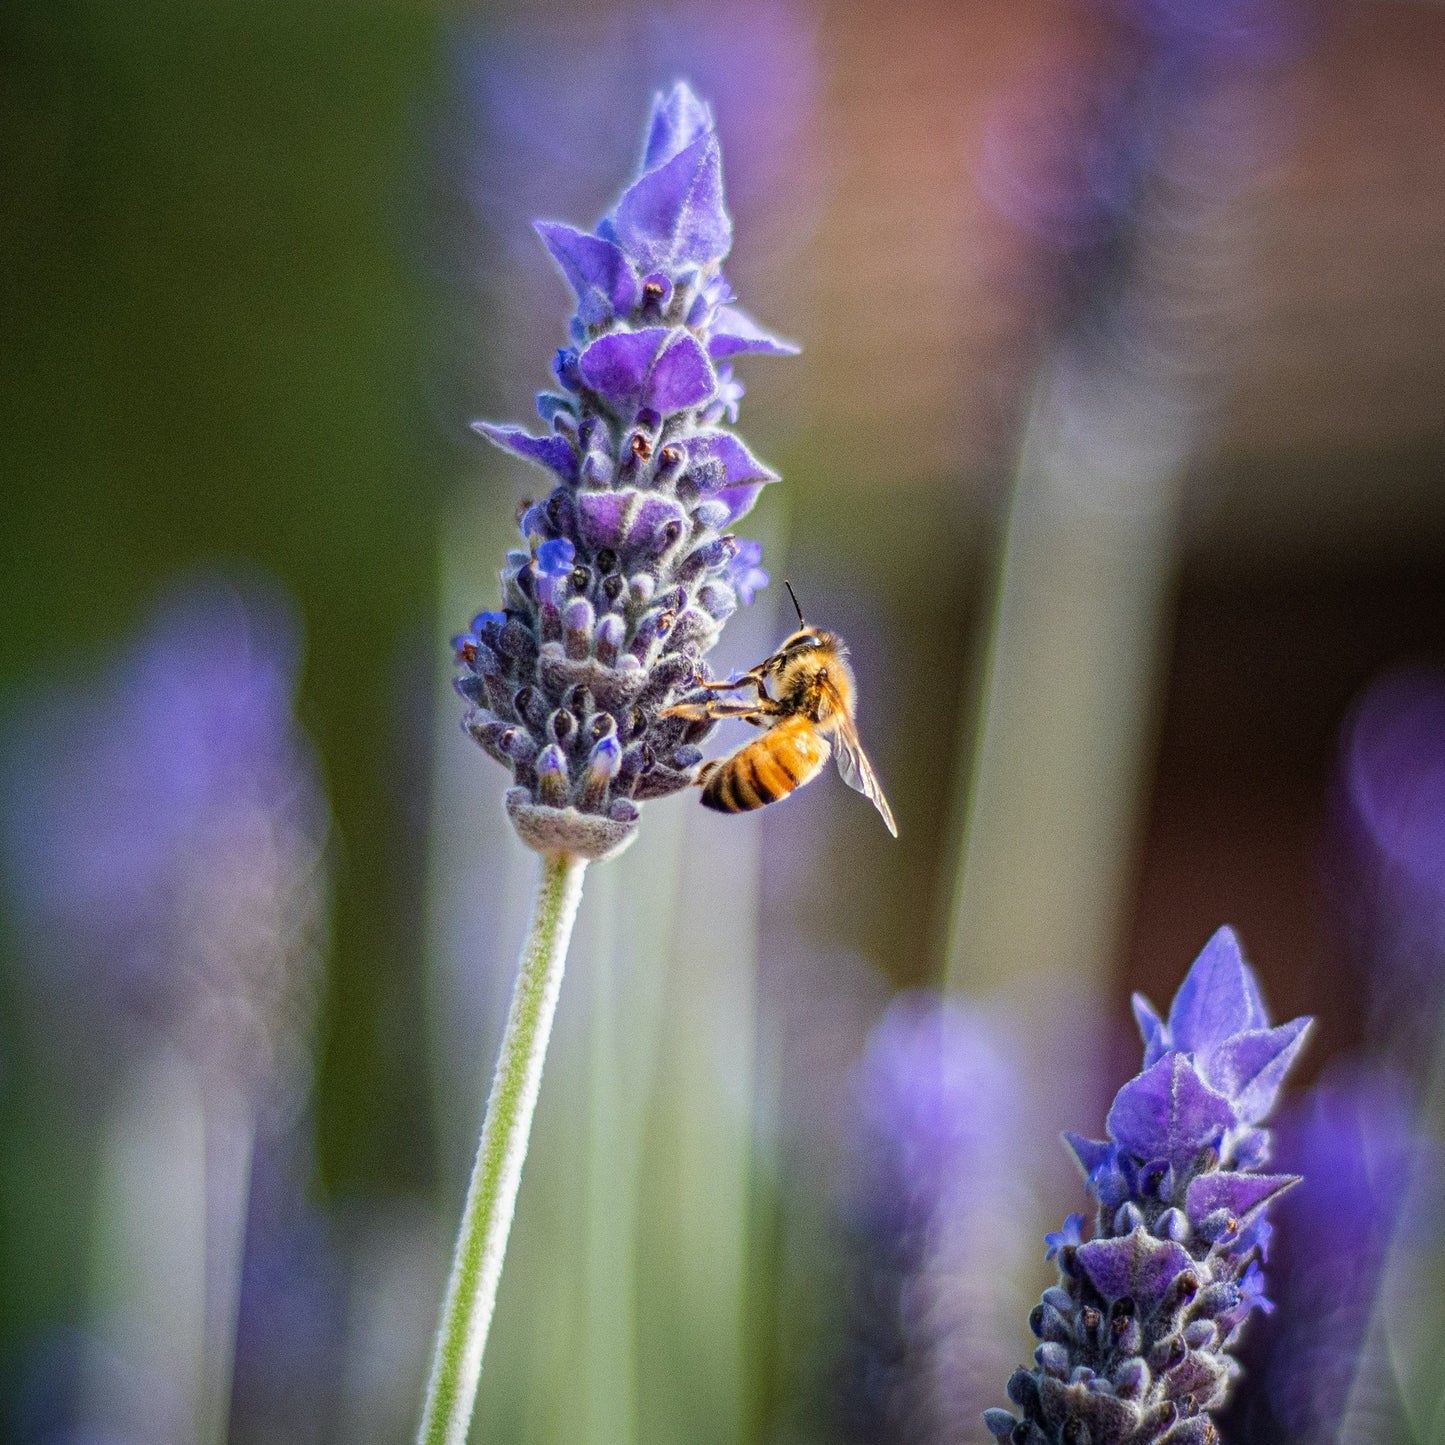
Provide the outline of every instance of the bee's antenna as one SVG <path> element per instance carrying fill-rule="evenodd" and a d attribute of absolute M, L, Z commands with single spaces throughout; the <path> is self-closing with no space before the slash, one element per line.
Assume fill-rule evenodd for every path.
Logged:
<path fill-rule="evenodd" d="M 784 584 L 792 601 L 799 620 L 800 627 L 807 627 L 795 594 L 789 581 L 785 579 Z"/>

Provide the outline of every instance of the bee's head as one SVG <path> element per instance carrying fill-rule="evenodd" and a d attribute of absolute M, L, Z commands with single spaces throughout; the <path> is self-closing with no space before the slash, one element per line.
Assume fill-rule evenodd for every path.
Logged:
<path fill-rule="evenodd" d="M 799 604 L 790 582 L 785 578 L 784 584 L 797 615 L 799 628 L 782 643 L 778 651 L 779 657 L 790 657 L 808 649 L 823 646 L 825 634 L 806 623 Z"/>
<path fill-rule="evenodd" d="M 780 654 L 791 656 L 803 651 L 823 645 L 823 634 L 813 627 L 804 625 L 783 641 L 778 650 Z"/>

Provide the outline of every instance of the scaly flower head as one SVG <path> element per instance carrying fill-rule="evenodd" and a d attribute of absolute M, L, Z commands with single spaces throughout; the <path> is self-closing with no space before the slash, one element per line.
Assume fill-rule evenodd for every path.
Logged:
<path fill-rule="evenodd" d="M 1166 1021 L 1140 996 L 1134 1004 L 1145 1046 L 1143 1071 L 1120 1090 L 1108 1116 L 1108 1140 L 1066 1136 L 1097 1206 L 1093 1237 L 1086 1242 L 1077 1215 L 1048 1240 L 1061 1276 L 1033 1312 L 1029 1323 L 1040 1340 L 1033 1369 L 1016 1370 L 1007 1391 L 1023 1416 L 996 1409 L 984 1413 L 990 1432 L 1017 1445 L 1205 1445 L 1219 1438 L 1209 1413 L 1223 1405 L 1237 1367 L 1232 1355 L 1251 1311 L 1272 1309 L 1262 1290 L 1270 1228 L 1265 1210 L 1298 1176 L 1259 1172 L 1270 1156 L 1270 1136 L 1262 1126 L 1310 1026 L 1308 1018 L 1271 1028 L 1255 978 L 1227 927 L 1208 942 L 1176 995 Z"/>
<path fill-rule="evenodd" d="M 791 354 L 797 348 L 768 334 L 739 307 L 719 266 L 731 248 L 732 223 L 724 203 L 720 145 L 710 111 L 685 83 L 655 99 L 638 178 L 592 233 L 554 222 L 537 222 L 538 233 L 577 297 L 577 310 L 553 368 L 560 389 L 538 395 L 543 436 L 510 425 L 476 424 L 486 438 L 551 473 L 552 491 L 521 511 L 522 547 L 510 553 L 501 574 L 502 609 L 480 614 L 456 642 L 467 731 L 514 775 L 506 807 L 523 840 L 537 850 L 603 857 L 631 840 L 641 802 L 685 787 L 710 724 L 660 718 L 659 713 L 689 681 L 731 612 L 766 581 L 756 544 L 738 542 L 731 530 L 775 476 L 723 422 L 734 419 L 743 387 L 732 375 L 731 359 L 744 353 Z"/>

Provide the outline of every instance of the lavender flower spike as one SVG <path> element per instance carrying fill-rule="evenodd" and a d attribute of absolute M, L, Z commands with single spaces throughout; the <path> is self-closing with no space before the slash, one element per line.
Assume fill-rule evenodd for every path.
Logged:
<path fill-rule="evenodd" d="M 1092 1239 L 1083 1243 L 1077 1215 L 1049 1241 L 1061 1282 L 1045 1292 L 1029 1321 L 1039 1339 L 1034 1368 L 1015 1371 L 1007 1390 L 1021 1417 L 999 1408 L 985 1411 L 985 1425 L 996 1438 L 1018 1445 L 1212 1445 L 1220 1438 L 1209 1413 L 1223 1405 L 1238 1367 L 1232 1355 L 1252 1310 L 1273 1308 L 1263 1293 L 1263 1269 L 1271 1226 L 1264 1217 L 1268 1206 L 1299 1178 L 1259 1172 L 1270 1156 L 1270 1135 L 1261 1126 L 1311 1023 L 1305 1018 L 1271 1028 L 1256 981 L 1231 930 L 1223 927 L 1205 946 L 1177 993 L 1166 1021 L 1139 995 L 1134 1006 L 1145 1044 L 1144 1070 L 1120 1090 L 1109 1115 L 1106 1142 L 1066 1136 L 1098 1205 Z"/>
<path fill-rule="evenodd" d="M 689 683 L 727 618 L 764 581 L 756 544 L 738 541 L 731 530 L 775 476 L 727 426 L 742 388 L 732 377 L 730 359 L 740 353 L 789 354 L 797 348 L 768 334 L 737 307 L 720 265 L 731 247 L 732 223 L 724 204 L 720 148 L 710 109 L 681 83 L 655 99 L 639 176 L 593 233 L 550 221 L 535 227 L 578 300 L 568 342 L 553 362 L 559 389 L 537 397 L 546 435 L 486 422 L 474 424 L 482 436 L 550 472 L 554 485 L 542 500 L 524 505 L 520 524 L 525 546 L 510 553 L 501 574 L 502 610 L 482 613 L 456 642 L 466 729 L 515 779 L 505 805 L 522 839 L 535 850 L 598 859 L 622 848 L 634 835 L 639 803 L 686 787 L 711 724 L 659 716 Z"/>

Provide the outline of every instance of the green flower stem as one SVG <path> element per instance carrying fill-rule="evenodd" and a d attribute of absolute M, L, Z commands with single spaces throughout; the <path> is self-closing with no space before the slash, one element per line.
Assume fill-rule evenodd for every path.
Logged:
<path fill-rule="evenodd" d="M 508 1020 L 463 1213 L 452 1269 L 442 1310 L 431 1376 L 418 1437 L 419 1445 L 464 1445 L 471 1421 L 486 1339 L 493 1311 L 569 942 L 580 899 L 586 861 L 563 852 L 544 856 L 533 921 L 522 952 Z"/>

